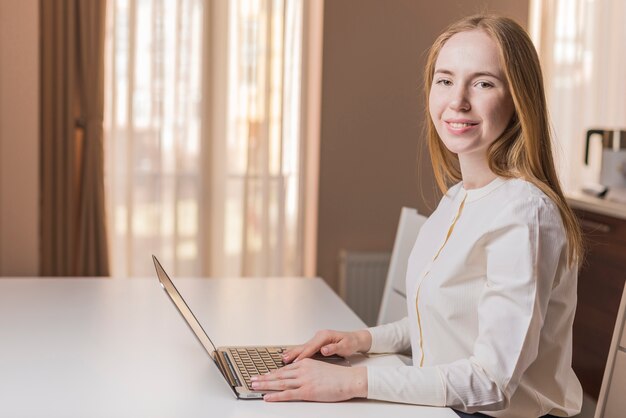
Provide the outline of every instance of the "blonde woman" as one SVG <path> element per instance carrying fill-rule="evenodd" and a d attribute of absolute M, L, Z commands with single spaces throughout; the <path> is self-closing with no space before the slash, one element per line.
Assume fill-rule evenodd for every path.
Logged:
<path fill-rule="evenodd" d="M 320 331 L 310 341 L 285 353 L 286 367 L 256 379 L 254 387 L 259 390 L 279 390 L 264 396 L 267 401 L 293 400 L 336 401 L 357 397 L 454 408 L 459 415 L 510 417 L 574 416 L 581 410 L 582 388 L 571 367 L 573 321 L 576 303 L 577 267 L 582 255 L 582 237 L 576 220 L 564 198 L 554 168 L 542 77 L 537 54 L 526 32 L 514 20 L 483 15 L 466 18 L 450 26 L 435 42 L 430 51 L 425 72 L 425 90 L 428 106 L 428 142 L 436 179 L 445 196 L 420 231 L 408 262 L 406 283 L 408 316 L 397 322 L 356 332 Z M 358 352 L 398 352 L 411 348 L 413 356 L 413 366 L 345 368 L 308 359 L 319 350 L 323 355 L 338 354 L 346 356 Z"/>

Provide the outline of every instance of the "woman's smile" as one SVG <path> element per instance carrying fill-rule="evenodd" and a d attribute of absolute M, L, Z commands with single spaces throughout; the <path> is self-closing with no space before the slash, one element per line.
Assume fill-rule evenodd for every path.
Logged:
<path fill-rule="evenodd" d="M 467 155 L 478 155 L 485 159 L 487 149 L 505 130 L 514 112 L 514 107 L 500 60 L 498 48 L 492 38 L 482 30 L 472 30 L 459 33 L 451 37 L 442 48 L 436 62 L 432 87 L 430 92 L 429 105 L 430 114 L 439 136 L 448 150 L 458 155 L 462 159 Z"/>
<path fill-rule="evenodd" d="M 475 131 L 479 124 L 479 122 L 476 122 L 462 119 L 464 120 L 445 120 L 444 122 L 449 132 L 454 135 L 461 135 L 466 133 Z"/>

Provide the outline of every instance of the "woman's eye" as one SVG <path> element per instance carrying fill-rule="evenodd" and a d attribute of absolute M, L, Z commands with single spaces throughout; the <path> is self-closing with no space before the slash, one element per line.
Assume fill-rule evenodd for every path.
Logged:
<path fill-rule="evenodd" d="M 450 80 L 444 79 L 439 79 L 441 80 L 437 80 L 436 83 L 437 84 L 445 86 L 449 86 L 453 84 L 452 83 Z"/>
<path fill-rule="evenodd" d="M 480 88 L 485 89 L 493 87 L 493 84 L 492 84 L 488 82 L 482 81 L 475 84 Z"/>

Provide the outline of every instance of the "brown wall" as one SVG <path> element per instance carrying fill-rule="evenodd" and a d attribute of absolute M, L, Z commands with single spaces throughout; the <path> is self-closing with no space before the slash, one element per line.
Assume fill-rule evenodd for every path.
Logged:
<path fill-rule="evenodd" d="M 39 147 L 39 74 L 38 70 L 39 50 L 39 13 L 39 0 L 22 0 L 18 1 L 0 1 L 0 276 L 29 276 L 38 274 L 39 218 L 38 214 L 39 184 L 39 173 L 38 169 Z"/>
<path fill-rule="evenodd" d="M 508 16 L 527 26 L 529 5 L 528 0 L 500 0 L 482 1 L 440 0 L 436 2 L 412 0 L 325 0 L 323 60 L 317 275 L 336 287 L 339 253 L 340 249 L 391 251 L 401 206 L 417 207 L 422 214 L 430 214 L 438 201 L 429 159 L 424 148 L 418 161 L 418 148 L 421 138 L 423 105 L 421 78 L 425 53 L 438 34 L 449 24 L 461 17 L 483 11 L 489 11 Z"/>
<path fill-rule="evenodd" d="M 410 0 L 325 0 L 319 213 L 317 273 L 334 285 L 336 281 L 337 259 L 340 248 L 390 251 L 401 205 L 414 206 L 427 215 L 436 202 L 428 160 L 425 155 L 416 165 L 422 118 L 422 106 L 420 73 L 423 66 L 423 54 L 437 34 L 449 23 L 459 17 L 487 8 L 512 17 L 526 25 L 528 14 L 528 0 L 441 0 L 437 2 Z M 37 275 L 38 252 L 38 0 L 24 0 L 17 2 L 0 2 L 0 275 Z M 420 197 L 419 186 L 424 188 L 425 200 Z"/>

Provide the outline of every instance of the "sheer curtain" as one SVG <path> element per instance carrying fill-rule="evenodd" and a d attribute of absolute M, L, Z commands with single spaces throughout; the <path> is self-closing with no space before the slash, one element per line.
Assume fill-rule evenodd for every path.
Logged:
<path fill-rule="evenodd" d="M 305 109 L 303 57 L 303 0 L 218 0 L 207 2 L 200 0 L 110 0 L 109 18 L 106 125 L 107 145 L 107 178 L 113 275 L 122 276 L 145 276 L 153 274 L 149 254 L 157 254 L 170 273 L 180 276 L 268 276 L 303 275 L 305 206 L 316 206 L 304 191 L 306 152 L 303 116 Z"/>
<path fill-rule="evenodd" d="M 105 120 L 108 214 L 110 221 L 112 271 L 115 276 L 149 276 L 153 274 L 150 254 L 156 254 L 173 274 L 187 276 L 200 275 L 200 239 L 198 231 L 201 173 L 199 108 L 201 101 L 201 68 L 203 0 L 109 0 L 107 42 L 106 101 Z"/>
<path fill-rule="evenodd" d="M 583 164 L 585 132 L 591 128 L 626 128 L 626 108 L 624 99 L 626 95 L 626 23 L 626 2 L 609 0 L 532 0 L 530 30 L 539 53 L 543 68 L 549 108 L 555 134 L 560 177 L 567 191 L 574 191 L 585 183 L 598 181 L 597 162 L 588 169 Z M 596 148 L 592 154 L 597 156 L 601 153 Z"/>
<path fill-rule="evenodd" d="M 223 116 L 224 125 L 212 133 L 213 157 L 212 186 L 211 259 L 210 274 L 225 276 L 265 276 L 302 275 L 303 255 L 303 214 L 302 183 L 304 179 L 302 168 L 303 157 L 301 115 L 302 63 L 302 38 L 303 0 L 236 0 L 228 2 L 228 7 L 216 10 L 215 15 L 222 15 L 229 24 L 227 37 L 221 40 L 228 52 L 228 57 L 215 57 L 215 63 L 228 62 L 226 71 L 214 70 L 223 78 L 213 81 L 229 86 L 222 102 L 226 110 Z"/>

